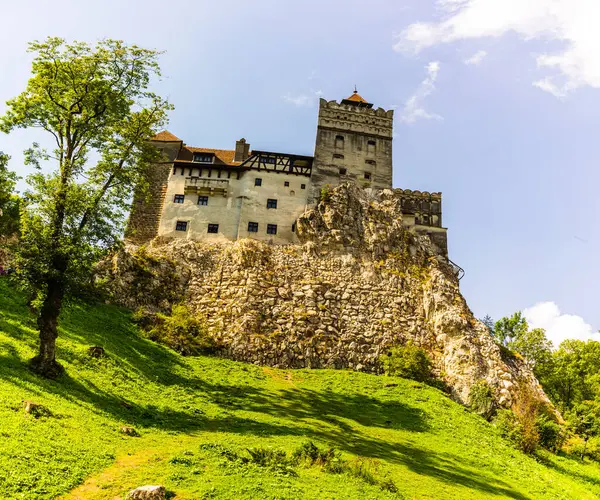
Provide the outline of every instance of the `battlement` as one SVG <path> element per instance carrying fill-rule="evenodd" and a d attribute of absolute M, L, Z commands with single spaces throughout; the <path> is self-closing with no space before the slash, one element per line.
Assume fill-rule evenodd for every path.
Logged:
<path fill-rule="evenodd" d="M 336 111 L 344 111 L 368 115 L 373 115 L 384 118 L 393 119 L 394 110 L 386 110 L 380 107 L 376 109 L 364 106 L 357 106 L 350 104 L 343 104 L 343 100 L 340 104 L 335 100 L 328 101 L 322 98 L 320 100 L 320 108 L 329 109 Z"/>

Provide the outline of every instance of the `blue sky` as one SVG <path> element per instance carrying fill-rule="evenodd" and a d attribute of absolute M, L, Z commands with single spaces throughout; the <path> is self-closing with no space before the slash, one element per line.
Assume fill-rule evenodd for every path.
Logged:
<path fill-rule="evenodd" d="M 161 57 L 164 78 L 155 87 L 176 105 L 168 128 L 190 145 L 230 149 L 242 135 L 257 149 L 313 154 L 318 96 L 336 100 L 349 96 L 355 83 L 362 95 L 377 106 L 396 109 L 394 152 L 394 186 L 444 193 L 444 223 L 449 229 L 450 258 L 467 270 L 460 287 L 477 316 L 489 314 L 496 318 L 524 308 L 534 326 L 546 326 L 555 342 L 566 337 L 590 338 L 600 325 L 598 284 L 600 280 L 599 184 L 600 62 L 596 54 L 600 39 L 595 27 L 600 19 L 600 7 L 595 0 L 346 0 L 289 2 L 284 0 L 222 1 L 31 1 L 3 4 L 0 64 L 0 114 L 6 100 L 23 90 L 31 64 L 25 52 L 27 41 L 52 35 L 90 41 L 109 36 L 167 52 Z M 40 134 L 20 130 L 10 136 L 0 136 L 0 149 L 12 155 L 12 168 L 23 174 L 21 151 Z"/>

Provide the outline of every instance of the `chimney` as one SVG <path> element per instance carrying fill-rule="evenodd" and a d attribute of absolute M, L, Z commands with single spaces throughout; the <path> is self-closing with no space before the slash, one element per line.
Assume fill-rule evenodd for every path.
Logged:
<path fill-rule="evenodd" d="M 249 156 L 250 144 L 246 143 L 245 137 L 235 142 L 236 143 L 234 161 L 237 162 L 242 162 L 246 160 Z"/>

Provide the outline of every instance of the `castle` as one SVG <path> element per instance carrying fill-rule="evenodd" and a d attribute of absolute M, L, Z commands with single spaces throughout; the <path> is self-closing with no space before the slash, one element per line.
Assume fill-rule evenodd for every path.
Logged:
<path fill-rule="evenodd" d="M 188 239 L 222 241 L 252 238 L 282 244 L 297 242 L 296 221 L 305 211 L 317 204 L 323 191 L 349 181 L 368 189 L 392 189 L 393 110 L 376 109 L 355 91 L 351 96 L 338 102 L 320 99 L 314 157 L 252 149 L 245 139 L 238 140 L 233 150 L 191 147 L 166 130 L 153 137 L 153 142 L 163 153 L 164 162 L 152 165 L 148 171 L 149 196 L 135 196 L 126 237 L 135 242 L 143 243 L 157 236 Z M 442 226 L 441 193 L 434 193 L 396 189 L 401 205 L 403 223 L 416 233 L 428 234 L 438 254 L 447 256 L 447 229 Z"/>

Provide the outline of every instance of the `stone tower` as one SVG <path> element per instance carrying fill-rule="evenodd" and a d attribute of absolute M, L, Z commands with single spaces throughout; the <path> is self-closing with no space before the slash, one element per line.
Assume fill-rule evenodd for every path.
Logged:
<path fill-rule="evenodd" d="M 381 189 L 392 188 L 392 149 L 393 127 L 393 110 L 373 109 L 373 105 L 361 97 L 355 89 L 353 94 L 339 103 L 320 99 L 316 143 L 312 176 L 313 202 L 317 200 L 321 190 L 325 185 L 336 186 L 345 182 L 353 182 L 361 186 Z"/>

